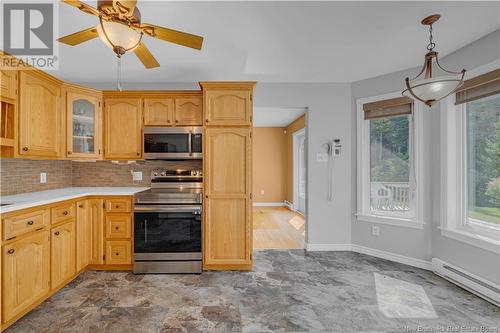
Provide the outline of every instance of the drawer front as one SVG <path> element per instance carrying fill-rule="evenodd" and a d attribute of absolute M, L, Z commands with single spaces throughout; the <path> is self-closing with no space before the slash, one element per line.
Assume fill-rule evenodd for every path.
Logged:
<path fill-rule="evenodd" d="M 131 212 L 132 206 L 131 201 L 132 200 L 128 199 L 123 198 L 125 199 L 110 199 L 106 200 L 106 212 L 118 213 L 122 213 Z"/>
<path fill-rule="evenodd" d="M 3 224 L 3 239 L 6 240 L 44 227 L 49 225 L 50 214 L 48 209 L 44 209 L 22 214 L 12 217 L 4 219 Z"/>
<path fill-rule="evenodd" d="M 70 220 L 75 218 L 75 204 L 73 203 L 69 203 L 71 204 L 66 204 L 55 207 L 51 209 L 52 213 L 52 224 L 56 224 L 61 222 Z"/>
<path fill-rule="evenodd" d="M 123 214 L 115 215 L 106 215 L 106 238 L 131 238 L 132 223 L 132 219 L 131 215 L 127 214 L 128 215 Z"/>
<path fill-rule="evenodd" d="M 106 241 L 106 263 L 111 265 L 116 264 L 131 264 L 132 252 L 132 248 L 131 241 L 127 240 L 128 241 L 119 241 L 114 240 L 110 241 Z"/>

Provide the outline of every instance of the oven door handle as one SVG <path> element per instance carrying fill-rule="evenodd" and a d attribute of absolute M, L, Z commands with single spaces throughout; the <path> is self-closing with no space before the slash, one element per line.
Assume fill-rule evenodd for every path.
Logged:
<path fill-rule="evenodd" d="M 196 214 L 201 214 L 202 208 L 198 205 L 135 205 L 134 212 L 153 212 L 151 213 L 158 212 L 190 212 Z"/>

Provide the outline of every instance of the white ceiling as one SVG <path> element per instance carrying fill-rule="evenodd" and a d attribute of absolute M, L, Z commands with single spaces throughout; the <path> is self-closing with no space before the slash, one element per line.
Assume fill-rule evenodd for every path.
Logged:
<path fill-rule="evenodd" d="M 204 46 L 201 52 L 149 38 L 144 41 L 161 64 L 159 69 L 146 70 L 133 53 L 123 58 L 123 81 L 129 83 L 194 82 L 202 80 L 255 80 L 263 82 L 349 82 L 421 65 L 427 42 L 427 29 L 419 23 L 422 18 L 433 13 L 442 13 L 442 18 L 435 26 L 435 39 L 438 51 L 444 56 L 493 31 L 500 28 L 500 2 L 449 2 L 374 2 L 194 2 L 138 1 L 143 21 L 205 36 Z M 114 82 L 116 78 L 116 64 L 114 54 L 98 38 L 75 47 L 60 44 L 60 69 L 55 75 L 66 80 L 76 82 Z M 61 2 L 60 13 L 59 35 L 66 35 L 97 24 L 97 19 Z M 96 1 L 84 1 L 95 6 Z"/>
<path fill-rule="evenodd" d="M 285 127 L 295 120 L 301 116 L 306 112 L 306 108 L 287 108 L 265 107 L 254 107 L 253 112 L 253 127 Z"/>

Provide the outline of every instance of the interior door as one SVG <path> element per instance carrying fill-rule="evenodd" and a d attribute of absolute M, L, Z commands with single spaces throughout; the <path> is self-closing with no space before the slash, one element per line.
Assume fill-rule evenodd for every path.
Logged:
<path fill-rule="evenodd" d="M 207 128 L 205 132 L 205 195 L 204 256 L 204 269 L 251 269 L 252 264 L 251 223 L 251 196 L 250 191 L 251 185 L 251 141 L 249 128 Z"/>
<path fill-rule="evenodd" d="M 105 159 L 128 160 L 141 159 L 142 153 L 142 104 L 140 98 L 114 98 L 105 100 Z"/>

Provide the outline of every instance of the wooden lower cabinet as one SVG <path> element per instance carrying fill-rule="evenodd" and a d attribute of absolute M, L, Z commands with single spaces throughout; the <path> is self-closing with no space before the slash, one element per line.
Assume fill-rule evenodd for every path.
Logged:
<path fill-rule="evenodd" d="M 76 262 L 75 264 L 76 254 L 75 252 L 76 248 L 75 225 L 74 221 L 70 221 L 52 229 L 51 233 L 51 284 L 52 288 L 56 288 L 70 279 L 75 275 L 76 271 Z"/>
<path fill-rule="evenodd" d="M 89 200 L 84 200 L 76 202 L 76 270 L 80 271 L 90 264 L 91 260 L 92 248 L 92 229 L 90 215 L 90 209 Z"/>
<path fill-rule="evenodd" d="M 107 240 L 106 243 L 106 265 L 130 265 L 132 262 L 132 245 L 131 240 Z"/>
<path fill-rule="evenodd" d="M 89 221 L 89 225 L 91 229 L 90 233 L 91 235 L 90 264 L 96 265 L 100 265 L 104 263 L 104 253 L 103 248 L 104 244 L 103 217 L 104 219 L 103 210 L 104 201 L 101 199 L 89 199 L 88 202 L 88 207 L 89 211 L 88 215 Z"/>
<path fill-rule="evenodd" d="M 50 290 L 50 236 L 49 231 L 40 231 L 6 245 L 2 245 L 2 321 L 7 322 L 27 310 L 35 303 L 46 295 Z"/>

